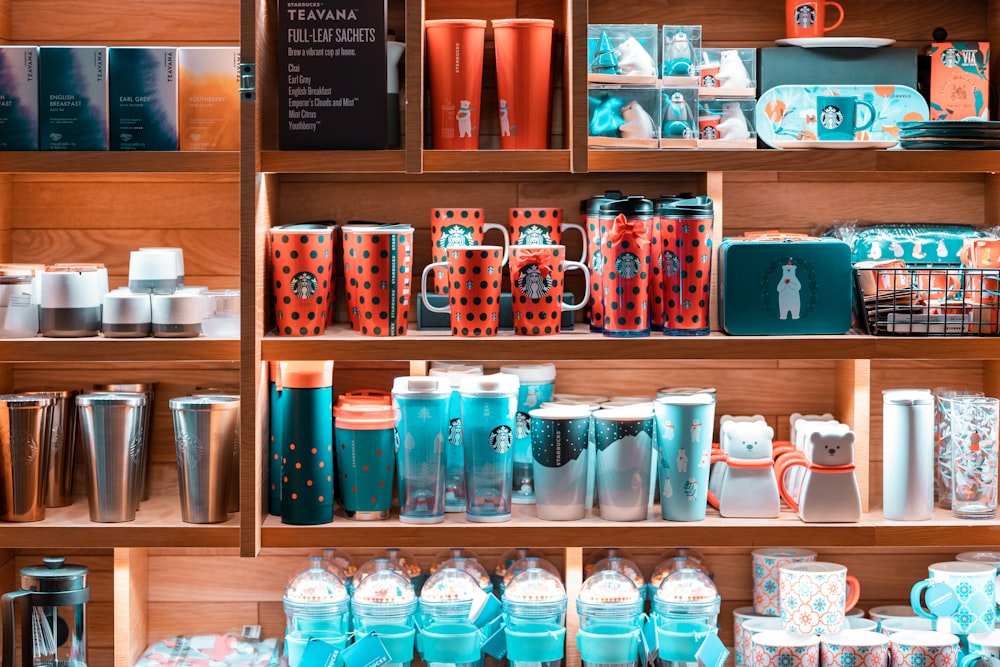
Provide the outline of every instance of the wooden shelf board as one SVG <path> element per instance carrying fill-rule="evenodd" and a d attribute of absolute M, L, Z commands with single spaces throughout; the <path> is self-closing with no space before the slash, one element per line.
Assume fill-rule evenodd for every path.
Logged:
<path fill-rule="evenodd" d="M 279 173 L 401 173 L 405 172 L 405 151 L 399 150 L 373 151 L 291 151 L 261 150 L 260 167 L 262 172 Z"/>
<path fill-rule="evenodd" d="M 571 155 L 569 150 L 480 150 L 466 151 L 428 150 L 423 152 L 423 171 L 428 172 L 571 172 Z"/>
<path fill-rule="evenodd" d="M 993 336 L 980 337 L 976 336 L 962 337 L 918 337 L 883 336 L 875 338 L 875 359 L 984 359 L 1000 359 L 1000 337 Z"/>
<path fill-rule="evenodd" d="M 929 172 L 985 172 L 1000 171 L 1000 154 L 994 151 L 828 150 L 782 150 L 768 149 L 732 150 L 703 149 L 699 150 L 592 150 L 588 152 L 589 172 L 692 172 L 715 171 L 821 171 L 850 172 L 879 171 Z"/>
<path fill-rule="evenodd" d="M 67 173 L 113 173 L 117 172 L 134 173 L 237 173 L 239 166 L 239 151 L 215 151 L 193 152 L 171 151 L 130 152 L 110 151 L 12 151 L 3 153 L 3 164 L 0 171 L 7 173 L 31 173 L 44 172 Z"/>
<path fill-rule="evenodd" d="M 31 362 L 128 361 L 237 361 L 240 357 L 240 341 L 235 338 L 210 338 L 206 337 L 173 339 L 148 337 L 131 339 L 127 338 L 116 339 L 98 336 L 85 338 L 49 338 L 43 337 L 12 339 L 4 339 L 0 345 L 0 362 Z"/>
<path fill-rule="evenodd" d="M 163 495 L 143 502 L 134 521 L 117 523 L 99 523 L 90 521 L 87 498 L 78 496 L 72 505 L 60 508 L 47 508 L 45 521 L 18 523 L 0 522 L 0 546 L 24 548 L 64 548 L 68 546 L 94 548 L 137 547 L 237 547 L 239 543 L 239 513 L 231 514 L 227 522 L 216 524 L 190 524 L 181 521 L 180 506 L 178 497 Z"/>
<path fill-rule="evenodd" d="M 882 339 L 857 334 L 824 336 L 728 336 L 721 333 L 692 337 L 672 337 L 656 332 L 645 338 L 612 338 L 593 333 L 583 327 L 554 336 L 525 337 L 503 332 L 493 338 L 460 338 L 441 331 L 419 331 L 411 329 L 404 337 L 366 337 L 339 324 L 317 337 L 279 337 L 273 334 L 262 339 L 262 357 L 267 360 L 347 358 L 361 360 L 447 359 L 491 358 L 537 360 L 583 359 L 863 359 L 878 358 Z M 1000 352 L 1000 339 L 957 339 L 938 348 L 939 339 L 907 339 L 903 345 L 886 343 L 889 358 L 966 358 L 974 348 L 984 359 Z"/>
<path fill-rule="evenodd" d="M 382 545 L 405 547 L 447 547 L 459 544 L 468 547 L 508 547 L 513 544 L 538 545 L 557 544 L 564 547 L 603 547 L 611 544 L 621 547 L 657 547 L 666 544 L 685 544 L 702 547 L 742 545 L 749 546 L 826 546 L 849 547 L 888 546 L 951 546 L 957 544 L 995 544 L 1000 536 L 1000 520 L 977 523 L 954 520 L 942 509 L 930 521 L 907 523 L 886 521 L 878 511 L 863 516 L 858 524 L 805 524 L 787 509 L 776 519 L 726 519 L 711 509 L 705 521 L 690 523 L 661 521 L 659 506 L 649 511 L 646 522 L 612 522 L 599 519 L 599 511 L 591 512 L 582 520 L 563 522 L 544 521 L 536 518 L 534 506 L 514 505 L 512 521 L 501 523 L 471 523 L 460 513 L 449 513 L 442 524 L 403 524 L 394 511 L 390 520 L 361 522 L 348 519 L 339 512 L 331 524 L 315 526 L 293 526 L 282 524 L 278 517 L 267 516 L 262 527 L 262 547 L 297 547 L 336 544 L 344 547 Z"/>

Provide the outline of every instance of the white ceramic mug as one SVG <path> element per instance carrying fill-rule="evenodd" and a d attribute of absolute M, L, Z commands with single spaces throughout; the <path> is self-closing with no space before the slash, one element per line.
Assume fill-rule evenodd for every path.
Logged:
<path fill-rule="evenodd" d="M 746 623 L 767 617 L 756 613 L 753 606 L 745 606 L 733 610 L 733 624 L 734 632 L 733 649 L 734 663 L 735 667 L 749 667 L 750 643 L 751 632 L 747 631 Z"/>
<path fill-rule="evenodd" d="M 860 597 L 860 584 L 854 576 L 847 574 L 846 566 L 827 562 L 805 562 L 781 566 L 779 570 L 779 590 L 782 626 L 786 631 L 803 634 L 831 634 L 841 631 L 844 626 L 845 612 L 856 605 Z"/>
<path fill-rule="evenodd" d="M 820 660 L 823 667 L 887 667 L 889 662 L 889 640 L 886 635 L 870 630 L 846 630 L 839 633 L 821 636 L 820 649 Z"/>
<path fill-rule="evenodd" d="M 1000 659 L 1000 630 L 992 630 L 984 633 L 975 633 L 968 636 L 967 639 L 969 651 L 962 659 L 960 663 L 960 667 L 972 667 L 977 662 L 982 659 L 991 659 L 994 661 Z"/>
<path fill-rule="evenodd" d="M 820 636 L 799 634 L 778 630 L 760 632 L 753 634 L 750 641 L 751 649 L 749 667 L 818 667 L 820 654 Z"/>
<path fill-rule="evenodd" d="M 960 652 L 959 638 L 954 634 L 931 631 L 908 630 L 889 634 L 892 667 L 955 667 L 958 663 Z"/>
<path fill-rule="evenodd" d="M 776 547 L 772 548 L 756 549 L 752 553 L 753 601 L 754 610 L 758 615 L 773 616 L 780 616 L 779 579 L 779 568 L 784 565 L 801 562 L 814 562 L 817 557 L 816 551 L 800 548 Z"/>
<path fill-rule="evenodd" d="M 1000 607 L 1000 551 L 971 551 L 969 552 L 963 552 L 956 555 L 955 560 L 965 562 L 971 562 L 984 563 L 998 568 L 997 584 L 995 587 L 998 607 Z"/>

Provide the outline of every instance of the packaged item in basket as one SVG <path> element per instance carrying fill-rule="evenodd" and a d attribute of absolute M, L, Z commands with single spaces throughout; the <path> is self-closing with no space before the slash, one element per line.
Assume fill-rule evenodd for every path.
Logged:
<path fill-rule="evenodd" d="M 151 644 L 137 662 L 136 667 L 200 667 L 219 666 L 271 667 L 279 664 L 279 654 L 276 638 L 264 639 L 250 638 L 241 633 L 234 632 L 204 635 L 171 637 Z"/>

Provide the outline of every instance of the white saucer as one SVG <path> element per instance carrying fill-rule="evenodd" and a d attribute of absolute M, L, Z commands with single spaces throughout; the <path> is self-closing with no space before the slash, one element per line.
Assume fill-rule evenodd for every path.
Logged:
<path fill-rule="evenodd" d="M 779 46 L 796 46 L 808 48 L 849 47 L 873 48 L 889 46 L 895 43 L 895 39 L 856 37 L 809 37 L 807 38 L 788 38 L 775 40 L 775 44 Z"/>
<path fill-rule="evenodd" d="M 890 141 L 834 140 L 787 140 L 771 142 L 777 148 L 788 149 L 871 149 L 890 148 L 896 146 L 898 142 L 894 140 Z"/>

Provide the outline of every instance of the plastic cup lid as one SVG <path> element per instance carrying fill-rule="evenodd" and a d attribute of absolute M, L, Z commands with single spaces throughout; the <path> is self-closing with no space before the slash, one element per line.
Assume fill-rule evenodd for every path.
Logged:
<path fill-rule="evenodd" d="M 932 403 L 934 399 L 930 389 L 892 389 L 888 390 L 883 390 L 883 402 L 898 405 L 920 405 Z"/>
<path fill-rule="evenodd" d="M 398 417 L 398 410 L 391 405 L 357 404 L 339 404 L 334 407 L 334 416 L 337 428 L 367 430 L 373 430 L 385 428 L 395 428 Z"/>
<path fill-rule="evenodd" d="M 332 387 L 334 361 L 318 361 L 308 360 L 306 361 L 270 361 L 270 378 L 279 390 L 283 388 L 319 388 Z"/>
<path fill-rule="evenodd" d="M 424 602 L 447 602 L 468 601 L 473 599 L 482 591 L 476 579 L 463 570 L 455 568 L 442 568 L 428 578 L 421 589 L 420 600 Z"/>
<path fill-rule="evenodd" d="M 556 368 L 554 364 L 528 364 L 524 365 L 508 365 L 500 367 L 500 373 L 510 374 L 516 376 L 522 384 L 533 384 L 553 382 L 556 376 Z"/>
<path fill-rule="evenodd" d="M 451 396 L 451 385 L 447 378 L 438 376 L 404 376 L 393 379 L 392 396 Z"/>
<path fill-rule="evenodd" d="M 586 579 L 581 587 L 577 597 L 578 601 L 590 604 L 631 604 L 640 600 L 640 592 L 634 582 L 622 573 L 611 570 L 603 570 L 595 573 Z"/>
<path fill-rule="evenodd" d="M 353 600 L 362 603 L 391 605 L 412 602 L 416 597 L 413 587 L 408 579 L 395 570 L 386 569 L 373 572 L 355 587 L 352 597 Z"/>
<path fill-rule="evenodd" d="M 497 373 L 489 375 L 478 376 L 472 375 L 463 377 L 459 386 L 459 390 L 462 394 L 502 396 L 507 395 L 517 395 L 520 383 L 518 377 L 511 374 Z"/>
<path fill-rule="evenodd" d="M 559 420 L 585 418 L 589 418 L 591 411 L 590 406 L 582 404 L 554 404 L 544 403 L 543 407 L 534 409 L 529 411 L 529 416 L 533 418 L 547 420 Z"/>

